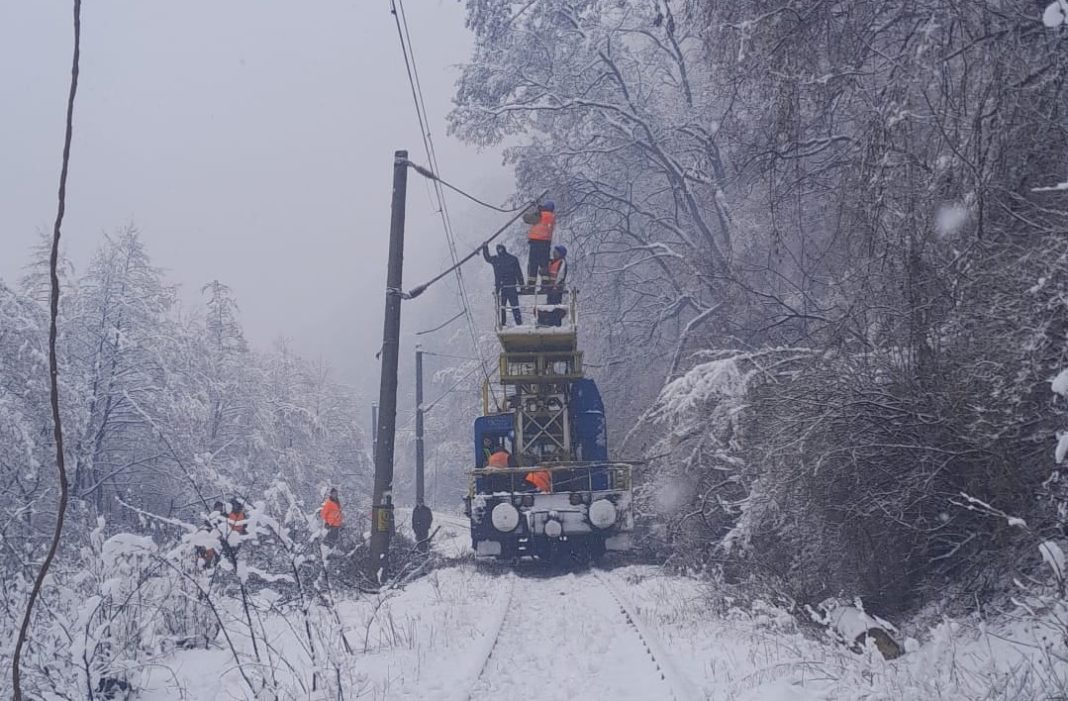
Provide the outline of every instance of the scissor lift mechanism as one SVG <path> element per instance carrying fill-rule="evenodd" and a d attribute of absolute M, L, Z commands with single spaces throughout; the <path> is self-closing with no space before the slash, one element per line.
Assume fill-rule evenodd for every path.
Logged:
<path fill-rule="evenodd" d="M 547 292 L 536 288 L 524 288 L 520 290 L 520 307 L 528 324 L 520 326 L 501 324 L 501 313 L 495 314 L 496 330 L 503 349 L 499 359 L 500 381 L 505 389 L 505 404 L 516 411 L 515 455 L 520 464 L 530 465 L 571 460 L 571 429 L 568 410 L 569 382 L 583 377 L 582 354 L 577 348 L 577 327 L 575 294 L 570 290 L 561 291 L 562 303 L 551 305 L 547 303 Z M 556 310 L 565 312 L 558 325 L 538 324 L 539 319 Z"/>

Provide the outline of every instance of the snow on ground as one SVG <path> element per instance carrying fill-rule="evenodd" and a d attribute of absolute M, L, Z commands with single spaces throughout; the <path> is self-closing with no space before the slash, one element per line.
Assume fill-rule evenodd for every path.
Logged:
<path fill-rule="evenodd" d="M 451 690 L 466 683 L 466 671 L 462 664 L 470 656 L 491 624 L 484 612 L 492 611 L 506 581 L 502 577 L 479 572 L 471 565 L 436 571 L 401 590 L 389 590 L 380 595 L 352 596 L 337 603 L 338 616 L 353 652 L 345 654 L 340 638 L 329 653 L 343 663 L 346 698 L 385 699 L 445 699 Z M 180 651 L 161 661 L 146 674 L 140 698 L 149 701 L 175 701 L 182 699 L 217 701 L 255 698 L 241 678 L 221 637 L 211 650 Z M 311 692 L 311 664 L 304 640 L 299 613 L 272 613 L 260 617 L 270 646 L 278 655 L 274 666 L 281 698 L 318 699 Z M 250 642 L 241 625 L 239 612 L 233 611 L 228 628 L 242 650 L 250 653 Z M 316 606 L 314 627 L 337 626 L 324 606 Z M 266 656 L 261 638 L 261 655 Z"/>
<path fill-rule="evenodd" d="M 433 550 L 447 558 L 453 559 L 463 557 L 471 553 L 468 518 L 460 514 L 434 511 L 431 529 Z M 396 510 L 396 527 L 399 532 L 414 540 L 414 536 L 411 526 L 411 508 L 399 507 Z"/>
<path fill-rule="evenodd" d="M 536 690 L 539 701 L 616 699 L 642 701 L 669 697 L 670 690 L 661 679 L 653 662 L 644 650 L 642 640 L 628 629 L 612 598 L 601 583 L 590 573 L 550 576 L 528 573 L 515 578 L 515 589 L 498 644 L 469 698 L 476 700 L 521 698 Z"/>
<path fill-rule="evenodd" d="M 783 611 L 759 602 L 746 608 L 732 606 L 707 585 L 696 580 L 665 575 L 650 567 L 624 567 L 609 573 L 624 585 L 640 616 L 653 627 L 678 665 L 699 688 L 703 698 L 734 701 L 837 701 L 842 700 L 897 701 L 1068 698 L 1068 670 L 1065 640 L 1066 627 L 1052 611 L 1024 617 L 1002 616 L 997 623 L 984 624 L 980 619 L 945 620 L 924 635 L 922 641 L 903 640 L 909 652 L 897 660 L 887 662 L 873 649 L 858 655 L 829 639 L 825 640 L 801 633 L 795 620 Z"/>
<path fill-rule="evenodd" d="M 329 656 L 341 669 L 346 698 L 415 700 L 420 699 L 670 699 L 672 688 L 691 690 L 693 697 L 727 701 L 902 701 L 1054 698 L 1068 686 L 1065 658 L 1065 626 L 1056 626 L 1052 612 L 985 626 L 980 620 L 945 620 L 917 641 L 903 641 L 910 652 L 898 660 L 885 662 L 874 649 L 858 655 L 831 640 L 803 631 L 789 614 L 768 604 L 737 605 L 703 581 L 665 573 L 656 567 L 631 565 L 556 576 L 537 568 L 481 568 L 469 559 L 459 559 L 401 588 L 378 595 L 349 593 L 336 605 L 337 617 L 353 652 L 345 653 L 339 638 L 318 656 Z M 253 699 L 220 638 L 213 649 L 171 652 L 143 674 L 141 698 L 149 701 Z M 261 656 L 274 651 L 273 676 L 281 698 L 318 700 L 337 696 L 311 693 L 311 666 L 299 613 L 270 610 L 270 597 L 260 595 L 256 602 L 261 614 Z M 463 519 L 442 514 L 435 549 L 456 557 L 468 550 Z M 250 643 L 236 602 L 228 612 L 232 639 L 247 653 Z M 311 613 L 314 627 L 337 628 L 331 610 L 321 601 Z M 678 683 L 662 679 L 646 645 Z M 618 594 L 638 626 L 629 625 L 612 592 Z"/>

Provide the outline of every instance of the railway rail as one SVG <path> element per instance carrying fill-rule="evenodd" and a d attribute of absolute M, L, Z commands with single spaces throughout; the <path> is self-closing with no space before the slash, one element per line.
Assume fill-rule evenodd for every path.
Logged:
<path fill-rule="evenodd" d="M 580 574 L 552 577 L 508 573 L 504 578 L 509 584 L 488 617 L 486 628 L 476 654 L 469 662 L 468 688 L 456 690 L 455 701 L 477 701 L 533 691 L 539 699 L 613 698 L 618 699 L 672 699 L 676 701 L 696 701 L 702 697 L 679 670 L 653 633 L 645 626 L 611 574 L 593 571 Z M 615 684 L 617 688 L 599 688 L 598 684 Z"/>

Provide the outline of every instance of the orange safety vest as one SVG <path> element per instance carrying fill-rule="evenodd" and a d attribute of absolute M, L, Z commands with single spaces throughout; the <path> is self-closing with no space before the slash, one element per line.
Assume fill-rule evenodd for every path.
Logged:
<path fill-rule="evenodd" d="M 528 472 L 525 477 L 525 481 L 536 487 L 541 493 L 551 493 L 552 489 L 552 482 L 550 472 L 543 470 Z"/>
<path fill-rule="evenodd" d="M 564 258 L 557 258 L 552 260 L 551 260 L 548 267 L 549 279 L 554 282 L 556 282 L 559 271 L 565 260 Z"/>
<path fill-rule="evenodd" d="M 324 502 L 320 510 L 320 514 L 322 519 L 327 526 L 335 528 L 340 528 L 343 523 L 343 518 L 341 508 L 339 503 L 328 497 Z"/>
<path fill-rule="evenodd" d="M 232 513 L 227 516 L 230 527 L 235 531 L 242 534 L 247 534 L 247 524 L 241 522 L 246 521 L 246 516 L 243 511 L 237 511 Z"/>
<path fill-rule="evenodd" d="M 197 546 L 196 551 L 196 558 L 198 561 L 202 560 L 204 569 L 212 566 L 215 560 L 217 555 L 216 551 L 212 548 L 201 546 Z"/>
<path fill-rule="evenodd" d="M 500 450 L 491 454 L 487 462 L 487 467 L 492 468 L 505 468 L 509 467 L 509 462 L 510 456 L 508 452 L 504 450 Z"/>
<path fill-rule="evenodd" d="M 544 241 L 551 242 L 555 224 L 555 212 L 543 211 L 540 214 L 540 221 L 532 225 L 528 233 L 528 239 L 532 241 Z"/>

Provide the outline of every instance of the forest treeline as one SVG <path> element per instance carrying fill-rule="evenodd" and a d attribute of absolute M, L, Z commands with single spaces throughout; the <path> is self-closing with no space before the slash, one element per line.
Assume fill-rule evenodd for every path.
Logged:
<path fill-rule="evenodd" d="M 43 590 L 22 659 L 23 693 L 33 698 L 107 698 L 151 667 L 150 660 L 177 647 L 205 647 L 227 643 L 237 664 L 247 662 L 228 635 L 252 638 L 257 670 L 244 673 L 251 694 L 268 693 L 279 658 L 269 647 L 255 648 L 263 626 L 254 622 L 276 602 L 252 600 L 246 585 L 282 587 L 310 626 L 312 597 L 330 589 L 316 544 L 321 535 L 316 510 L 330 486 L 340 486 L 351 528 L 360 531 L 370 469 L 354 391 L 333 379 L 327 367 L 301 359 L 280 341 L 269 352 L 250 350 L 242 332 L 235 295 L 218 280 L 203 285 L 202 306 L 184 310 L 160 268 L 154 266 L 134 226 L 106 235 L 83 272 L 60 260 L 61 296 L 58 342 L 60 397 L 71 497 L 60 553 Z M 0 630 L 11 640 L 24 613 L 27 594 L 53 530 L 58 498 L 48 381 L 48 241 L 42 241 L 34 263 L 20 282 L 0 282 L 0 548 Z M 323 665 L 329 650 L 346 654 L 329 626 L 313 638 L 310 627 L 306 645 Z M 214 504 L 240 509 L 248 521 L 235 536 Z M 0 659 L 8 669 L 11 649 L 0 647 Z M 0 691 L 9 690 L 10 676 L 3 675 Z"/>
<path fill-rule="evenodd" d="M 1000 568 L 1059 527 L 1053 446 L 1065 412 L 1048 384 L 1065 361 L 1068 238 L 1068 121 L 1065 85 L 1068 33 L 1044 1 L 1002 0 L 962 3 L 945 0 L 689 1 L 546 0 L 534 3 L 469 0 L 467 20 L 476 37 L 472 58 L 462 71 L 450 120 L 452 133 L 476 145 L 504 145 L 523 192 L 552 191 L 588 321 L 582 343 L 601 369 L 619 454 L 645 459 L 644 506 L 658 533 L 652 545 L 679 565 L 703 567 L 735 580 L 761 577 L 800 602 L 858 593 L 884 611 L 900 610 L 956 583 L 974 593 L 991 583 Z"/>
<path fill-rule="evenodd" d="M 135 508 L 165 517 L 184 518 L 210 507 L 215 499 L 252 498 L 280 475 L 291 481 L 298 496 L 317 502 L 323 489 L 333 484 L 361 485 L 369 468 L 356 418 L 355 392 L 333 379 L 327 366 L 302 360 L 281 340 L 268 352 L 251 351 L 241 329 L 236 298 L 225 284 L 212 280 L 202 287 L 202 308 L 182 309 L 177 290 L 152 263 L 135 228 L 130 225 L 104 237 L 85 271 L 77 274 L 69 264 L 61 263 L 60 356 L 61 407 L 75 509 L 110 520 L 136 522 Z M 0 465 L 9 515 L 5 543 L 32 543 L 52 526 L 48 506 L 55 492 L 47 380 L 47 248 L 42 244 L 37 261 L 15 287 L 0 283 L 0 432 Z"/>
<path fill-rule="evenodd" d="M 1062 535 L 1067 499 L 1054 448 L 1066 422 L 1064 400 L 1049 384 L 1067 364 L 1068 240 L 1068 26 L 1049 21 L 1048 1 L 850 0 L 537 0 L 466 0 L 467 20 L 476 42 L 458 83 L 449 130 L 472 145 L 502 145 L 523 197 L 550 190 L 579 296 L 582 346 L 608 403 L 614 456 L 642 460 L 640 498 L 647 551 L 670 563 L 732 582 L 758 581 L 800 604 L 856 594 L 884 613 L 902 611 L 950 591 L 982 595 L 1037 558 L 1036 543 Z M 131 226 L 107 236 L 83 272 L 63 264 L 58 344 L 60 397 L 72 498 L 61 554 L 42 594 L 24 664 L 31 693 L 73 696 L 180 647 L 205 647 L 239 629 L 252 650 L 230 649 L 251 693 L 293 697 L 271 679 L 283 660 L 257 614 L 284 605 L 301 618 L 315 667 L 311 687 L 354 673 L 349 642 L 315 622 L 337 616 L 320 554 L 315 510 L 328 486 L 339 485 L 352 532 L 359 533 L 369 468 L 355 395 L 322 368 L 278 344 L 268 352 L 250 349 L 241 332 L 235 295 L 220 281 L 207 281 L 199 309 L 185 309 Z M 47 364 L 47 246 L 23 280 L 0 281 L 0 630 L 15 631 L 55 518 L 56 492 Z M 435 398 L 429 426 L 450 510 L 469 442 L 454 417 L 472 414 L 477 391 Z M 208 572 L 196 558 L 195 541 L 217 499 L 247 504 L 249 546 Z M 276 583 L 287 598 L 282 604 L 246 587 L 248 581 Z M 444 386 L 470 388 L 469 369 L 452 369 Z"/>

